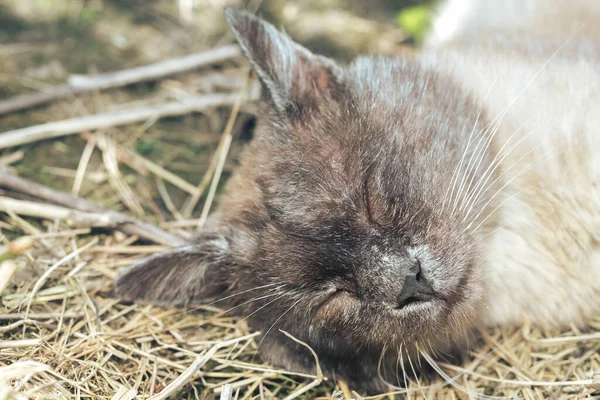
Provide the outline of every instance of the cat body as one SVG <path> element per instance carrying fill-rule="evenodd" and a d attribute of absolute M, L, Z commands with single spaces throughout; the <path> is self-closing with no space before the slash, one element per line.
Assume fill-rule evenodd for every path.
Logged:
<path fill-rule="evenodd" d="M 576 34 L 592 39 L 597 39 L 600 34 L 600 3 L 591 0 L 450 0 L 442 3 L 432 22 L 432 27 L 426 40 L 427 46 L 447 46 L 452 43 L 467 42 L 480 42 L 493 41 L 496 37 L 510 35 L 525 41 L 542 37 L 567 38 Z"/>
<path fill-rule="evenodd" d="M 491 124 L 488 155 L 498 161 L 492 167 L 488 183 L 495 182 L 494 194 L 498 192 L 498 198 L 490 203 L 489 220 L 479 222 L 486 276 L 486 307 L 481 316 L 488 325 L 530 322 L 545 326 L 564 326 L 571 323 L 582 324 L 590 318 L 600 314 L 600 250 L 598 241 L 600 230 L 600 93 L 600 42 L 569 37 L 559 39 L 549 38 L 520 42 L 511 39 L 481 44 L 447 46 L 443 49 L 425 50 L 420 56 L 424 64 L 435 65 L 449 75 L 481 105 L 487 124 Z"/>

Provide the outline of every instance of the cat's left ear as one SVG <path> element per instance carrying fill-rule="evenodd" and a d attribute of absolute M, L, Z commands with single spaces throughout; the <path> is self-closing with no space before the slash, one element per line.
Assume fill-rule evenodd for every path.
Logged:
<path fill-rule="evenodd" d="M 329 58 L 314 54 L 305 48 L 291 40 L 285 33 L 281 32 L 267 22 L 245 11 L 228 8 L 225 13 L 228 23 L 243 51 L 250 61 L 262 84 L 265 97 L 281 114 L 287 114 L 291 109 L 317 106 L 324 97 L 334 97 L 340 93 L 342 74 L 342 68 Z"/>
<path fill-rule="evenodd" d="M 193 244 L 172 249 L 151 256 L 134 264 L 122 272 L 115 280 L 115 294 L 122 299 L 139 303 L 166 306 L 181 306 L 201 304 L 207 299 L 219 294 L 227 287 L 227 271 L 231 266 L 228 241 L 221 234 L 215 233 L 204 233 L 199 236 Z"/>

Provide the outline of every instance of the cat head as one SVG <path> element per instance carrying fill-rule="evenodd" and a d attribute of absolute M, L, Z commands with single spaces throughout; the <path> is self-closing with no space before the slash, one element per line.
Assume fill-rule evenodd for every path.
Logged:
<path fill-rule="evenodd" d="M 445 79 L 410 59 L 359 58 L 347 67 L 310 52 L 267 23 L 245 12 L 229 9 L 225 15 L 262 85 L 261 109 L 254 138 L 242 156 L 240 167 L 229 181 L 211 221 L 189 245 L 152 256 L 128 268 L 116 279 L 116 293 L 126 300 L 163 305 L 192 305 L 222 299 L 220 304 L 247 318 L 252 328 L 262 331 L 260 350 L 266 360 L 293 370 L 312 371 L 315 362 L 309 352 L 282 334 L 281 329 L 310 345 L 318 354 L 326 373 L 366 388 L 382 388 L 377 370 L 380 359 L 390 353 L 394 363 L 400 350 L 437 345 L 440 337 L 453 336 L 468 324 L 479 303 L 483 289 L 474 240 L 459 213 L 454 189 L 463 177 L 456 174 L 467 135 L 476 122 L 472 104 Z"/>

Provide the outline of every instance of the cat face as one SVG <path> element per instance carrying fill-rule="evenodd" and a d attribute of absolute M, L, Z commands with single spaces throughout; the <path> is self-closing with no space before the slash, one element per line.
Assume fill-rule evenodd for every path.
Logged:
<path fill-rule="evenodd" d="M 456 172 L 477 114 L 465 96 L 444 79 L 409 59 L 394 60 L 362 58 L 343 68 L 330 59 L 312 54 L 267 23 L 245 13 L 229 9 L 226 18 L 262 84 L 261 112 L 253 141 L 241 159 L 241 166 L 229 182 L 214 217 L 189 245 L 152 256 L 127 269 L 116 280 L 116 293 L 124 299 L 163 305 L 189 305 L 219 299 L 263 333 L 259 350 L 265 359 L 290 369 L 312 371 L 315 363 L 309 351 L 280 333 L 282 329 L 314 348 L 328 376 L 342 377 L 360 388 L 381 389 L 378 370 L 381 358 L 396 361 L 399 352 L 438 346 L 440 337 L 455 336 L 470 323 L 482 295 L 481 271 L 477 268 L 477 246 L 460 211 L 459 183 L 469 178 Z"/>

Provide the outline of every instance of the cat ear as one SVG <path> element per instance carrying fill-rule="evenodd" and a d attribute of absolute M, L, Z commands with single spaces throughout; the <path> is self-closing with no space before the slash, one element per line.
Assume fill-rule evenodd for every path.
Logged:
<path fill-rule="evenodd" d="M 115 281 L 115 292 L 117 296 L 125 300 L 146 304 L 151 304 L 167 306 L 178 305 L 200 304 L 205 299 L 217 294 L 226 288 L 225 275 L 225 270 L 231 263 L 228 244 L 225 238 L 219 234 L 210 233 L 199 236 L 194 244 L 176 248 L 153 255 L 131 266 L 118 275 Z"/>
<path fill-rule="evenodd" d="M 272 25 L 245 11 L 229 8 L 225 12 L 228 23 L 243 51 L 250 61 L 263 86 L 263 92 L 279 112 L 284 114 L 294 108 L 318 105 L 318 101 L 324 96 L 335 96 L 339 90 L 342 73 L 342 69 L 332 60 L 322 56 L 316 55 L 293 41 L 285 34 L 279 31 Z"/>

